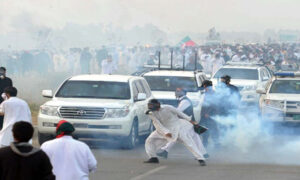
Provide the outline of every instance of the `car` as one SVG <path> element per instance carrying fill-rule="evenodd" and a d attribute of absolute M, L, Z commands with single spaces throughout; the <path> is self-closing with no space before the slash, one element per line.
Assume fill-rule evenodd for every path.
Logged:
<path fill-rule="evenodd" d="M 222 76 L 229 75 L 231 78 L 231 84 L 237 86 L 240 92 L 241 96 L 241 108 L 246 107 L 253 106 L 258 107 L 259 105 L 260 94 L 256 93 L 256 89 L 259 87 L 264 87 L 268 81 L 272 76 L 273 73 L 266 67 L 262 65 L 255 63 L 230 62 L 221 67 L 211 78 L 214 86 L 216 86 Z"/>
<path fill-rule="evenodd" d="M 179 70 L 173 69 L 165 69 L 159 68 L 161 69 L 150 70 L 152 71 L 147 72 L 142 75 L 148 83 L 150 87 L 154 97 L 159 100 L 163 104 L 167 104 L 176 107 L 178 106 L 178 101 L 175 96 L 175 92 L 176 88 L 184 88 L 187 92 L 187 97 L 191 100 L 193 104 L 194 116 L 196 121 L 199 122 L 200 120 L 200 115 L 202 104 L 203 96 L 200 89 L 203 81 L 207 79 L 205 73 L 198 71 L 193 71 L 178 69 Z"/>
<path fill-rule="evenodd" d="M 152 132 L 153 126 L 149 117 L 145 115 L 148 101 L 153 98 L 150 88 L 146 80 L 142 77 L 119 75 L 78 75 L 65 80 L 63 83 L 53 95 L 52 90 L 43 90 L 42 95 L 52 99 L 41 106 L 38 116 L 38 138 L 40 144 L 54 137 L 57 122 L 63 119 L 72 123 L 76 129 L 74 136 L 79 138 L 106 139 L 114 138 L 122 142 L 122 147 L 129 149 L 134 148 L 140 136 L 146 135 Z"/>
<path fill-rule="evenodd" d="M 260 99 L 260 107 L 263 121 L 283 124 L 288 123 L 286 124 L 294 123 L 300 124 L 300 72 L 279 72 L 274 74 L 274 76 L 267 84 L 265 88 L 258 88 L 256 91 L 262 95 Z"/>

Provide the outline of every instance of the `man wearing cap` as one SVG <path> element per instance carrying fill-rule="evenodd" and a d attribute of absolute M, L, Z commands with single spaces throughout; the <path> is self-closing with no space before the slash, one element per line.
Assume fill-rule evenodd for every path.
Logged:
<path fill-rule="evenodd" d="M 78 179 L 83 180 L 89 180 L 89 173 L 96 171 L 97 167 L 97 162 L 89 147 L 85 144 L 77 140 L 73 139 L 72 134 L 75 130 L 72 124 L 62 119 L 58 124 L 56 130 L 56 135 L 57 133 L 56 139 L 46 142 L 42 144 L 41 149 L 48 155 L 53 166 L 53 172 L 56 176 L 56 180 L 74 180 Z"/>
<path fill-rule="evenodd" d="M 0 94 L 2 95 L 4 91 L 5 88 L 8 87 L 12 87 L 13 85 L 12 80 L 8 77 L 6 77 L 6 68 L 4 67 L 0 67 Z M 3 125 L 3 119 L 4 117 L 0 115 L 0 130 L 2 129 Z M 4 100 L 4 99 L 1 95 L 0 100 L 0 105 Z"/>
<path fill-rule="evenodd" d="M 145 146 L 146 152 L 150 159 L 144 162 L 147 163 L 159 163 L 157 156 L 157 151 L 167 144 L 179 141 L 183 143 L 188 150 L 193 154 L 198 161 L 201 166 L 206 166 L 205 159 L 198 145 L 197 145 L 193 139 L 193 125 L 196 122 L 191 121 L 191 118 L 179 111 L 175 108 L 169 105 L 160 106 L 159 101 L 155 99 L 151 99 L 148 104 L 148 109 L 149 109 L 146 113 L 152 120 L 154 126 L 155 126 L 156 130 L 150 134 L 150 135 L 146 140 Z"/>

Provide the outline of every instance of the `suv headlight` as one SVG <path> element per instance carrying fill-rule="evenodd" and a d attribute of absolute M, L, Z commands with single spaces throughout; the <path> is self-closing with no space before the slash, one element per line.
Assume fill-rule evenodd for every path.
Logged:
<path fill-rule="evenodd" d="M 243 86 L 245 87 L 241 90 L 244 91 L 254 91 L 258 88 L 257 87 L 252 85 L 253 86 L 248 85 L 250 86 Z"/>
<path fill-rule="evenodd" d="M 59 107 L 55 106 L 42 105 L 40 108 L 40 113 L 45 115 L 52 116 L 58 116 L 58 108 Z"/>
<path fill-rule="evenodd" d="M 130 112 L 129 108 L 108 108 L 106 114 L 106 118 L 117 118 L 126 117 L 129 113 Z"/>
<path fill-rule="evenodd" d="M 283 103 L 282 101 L 274 100 L 272 100 L 266 99 L 264 102 L 266 106 L 270 106 L 271 107 L 283 109 L 284 104 Z"/>

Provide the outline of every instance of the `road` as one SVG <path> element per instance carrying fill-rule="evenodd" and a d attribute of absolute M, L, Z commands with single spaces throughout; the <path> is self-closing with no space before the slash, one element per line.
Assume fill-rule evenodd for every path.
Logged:
<path fill-rule="evenodd" d="M 234 154 L 231 150 L 221 149 L 216 152 L 210 152 L 211 157 L 207 161 L 208 166 L 204 167 L 199 166 L 197 161 L 193 159 L 192 155 L 180 144 L 175 147 L 167 160 L 162 159 L 160 164 L 144 164 L 143 161 L 147 159 L 144 149 L 142 144 L 133 150 L 121 150 L 113 146 L 108 147 L 104 144 L 93 147 L 93 151 L 99 163 L 99 167 L 98 171 L 90 176 L 92 180 L 175 180 L 196 180 L 200 179 L 207 180 L 280 180 L 300 180 L 300 163 L 291 163 L 293 158 L 289 159 L 290 156 L 286 156 L 289 161 L 276 161 L 281 158 L 285 158 L 283 153 L 282 157 L 272 157 L 277 154 L 268 155 L 263 153 L 259 155 L 251 153 L 235 152 Z M 257 158 L 250 158 L 254 156 Z"/>
<path fill-rule="evenodd" d="M 198 179 L 207 180 L 295 180 L 300 180 L 300 158 L 299 154 L 300 144 L 300 140 L 298 135 L 287 135 L 285 136 L 279 135 L 272 138 L 272 142 L 264 139 L 260 141 L 256 139 L 256 143 L 250 145 L 244 142 L 240 144 L 233 144 L 214 150 L 209 149 L 210 157 L 207 161 L 207 167 L 201 167 L 198 163 L 186 149 L 183 145 L 178 144 L 172 149 L 167 160 L 161 159 L 159 164 L 144 164 L 143 161 L 147 159 L 143 143 L 142 143 L 132 150 L 124 150 L 119 148 L 117 143 L 87 142 L 90 146 L 99 164 L 97 172 L 90 175 L 90 180 L 200 180 Z M 36 134 L 33 143 L 37 146 Z"/>

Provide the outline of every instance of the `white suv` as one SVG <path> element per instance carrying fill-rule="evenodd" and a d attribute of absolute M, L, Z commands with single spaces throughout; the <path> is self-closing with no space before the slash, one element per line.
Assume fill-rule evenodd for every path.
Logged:
<path fill-rule="evenodd" d="M 152 130 L 152 124 L 150 120 L 145 114 L 147 107 L 147 103 L 149 99 L 153 98 L 149 86 L 144 78 L 132 76 L 112 75 L 79 75 L 66 80 L 53 96 L 51 90 L 43 90 L 43 97 L 53 98 L 41 106 L 38 118 L 38 135 L 40 144 L 52 138 L 55 133 L 55 128 L 59 120 L 63 119 L 69 121 L 75 126 L 76 130 L 74 135 L 79 138 L 95 138 L 104 139 L 110 137 L 116 138 L 122 142 L 124 148 L 133 148 L 136 144 L 137 140 L 139 136 L 149 134 Z"/>
<path fill-rule="evenodd" d="M 263 119 L 269 122 L 286 123 L 300 123 L 300 72 L 296 72 L 288 73 L 282 72 L 280 73 L 275 73 L 275 76 L 268 82 L 266 87 L 257 89 L 258 93 L 262 94 L 260 104 L 261 112 Z"/>
<path fill-rule="evenodd" d="M 229 75 L 231 78 L 231 84 L 237 86 L 239 90 L 242 97 L 241 96 L 242 107 L 250 105 L 258 105 L 260 96 L 260 94 L 256 93 L 256 89 L 259 87 L 264 87 L 267 82 L 272 76 L 272 74 L 270 70 L 264 66 L 259 65 L 254 63 L 250 63 L 230 62 L 231 63 L 225 65 L 221 68 L 213 75 L 211 80 L 212 80 L 214 87 L 218 83 L 221 77 L 225 75 Z"/>
<path fill-rule="evenodd" d="M 175 92 L 176 88 L 184 88 L 187 92 L 187 96 L 191 100 L 193 104 L 194 116 L 196 121 L 199 122 L 200 120 L 200 115 L 202 104 L 203 97 L 199 88 L 202 84 L 203 81 L 207 79 L 206 75 L 202 72 L 193 71 L 173 70 L 153 70 L 155 71 L 150 71 L 143 74 L 143 76 L 147 81 L 150 87 L 154 97 L 159 100 L 163 104 L 168 104 L 177 107 L 178 101 L 175 96 Z"/>

